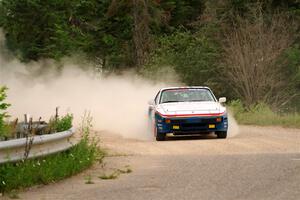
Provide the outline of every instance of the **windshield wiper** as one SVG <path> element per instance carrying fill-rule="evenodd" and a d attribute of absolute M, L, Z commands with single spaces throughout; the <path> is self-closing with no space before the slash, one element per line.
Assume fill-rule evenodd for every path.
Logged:
<path fill-rule="evenodd" d="M 208 100 L 190 100 L 188 101 L 197 102 L 206 101 Z"/>
<path fill-rule="evenodd" d="M 179 102 L 183 102 L 181 101 L 165 101 L 161 103 L 170 103 Z"/>

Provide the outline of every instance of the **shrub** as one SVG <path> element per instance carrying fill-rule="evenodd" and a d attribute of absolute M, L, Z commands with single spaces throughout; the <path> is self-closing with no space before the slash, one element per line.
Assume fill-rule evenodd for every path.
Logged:
<path fill-rule="evenodd" d="M 299 89 L 297 93 L 295 76 L 298 66 L 291 70 L 287 62 L 297 61 L 298 52 L 289 52 L 289 58 L 285 55 L 288 48 L 295 42 L 298 25 L 293 19 L 289 18 L 285 12 L 270 14 L 262 12 L 262 5 L 258 4 L 250 9 L 252 14 L 250 18 L 245 18 L 242 16 L 236 16 L 234 19 L 234 26 L 224 27 L 224 37 L 222 45 L 224 52 L 224 62 L 225 66 L 223 71 L 223 75 L 229 86 L 248 108 L 254 104 L 256 105 L 263 102 L 276 109 L 291 101 L 293 96 L 299 95 Z"/>
<path fill-rule="evenodd" d="M 216 71 L 217 65 L 216 61 L 217 61 L 220 55 L 220 49 L 217 43 L 211 37 L 207 36 L 209 31 L 204 28 L 198 28 L 200 29 L 194 32 L 183 30 L 185 31 L 177 31 L 169 35 L 165 35 L 157 38 L 157 42 L 158 46 L 152 54 L 151 59 L 147 66 L 143 69 L 145 74 L 150 74 L 158 70 L 161 70 L 161 66 L 171 66 L 180 77 L 183 82 L 189 85 L 208 85 L 212 86 L 215 84 L 215 80 L 211 77 L 214 77 Z M 209 29 L 213 29 L 213 27 Z"/>
<path fill-rule="evenodd" d="M 8 132 L 9 127 L 8 124 L 5 123 L 5 118 L 9 117 L 8 116 L 6 112 L 5 113 L 6 109 L 10 106 L 10 104 L 3 102 L 6 98 L 7 97 L 6 93 L 7 87 L 0 87 L 0 138 L 6 136 L 6 135 Z"/>
<path fill-rule="evenodd" d="M 55 124 L 55 130 L 58 132 L 64 131 L 70 129 L 72 126 L 73 116 L 72 114 L 68 114 L 63 117 L 58 119 L 56 123 Z"/>
<path fill-rule="evenodd" d="M 49 122 L 49 133 L 56 132 L 60 132 L 68 130 L 72 127 L 73 116 L 72 114 L 68 114 L 60 118 L 54 119 L 56 118 L 51 118 Z"/>
<path fill-rule="evenodd" d="M 253 125 L 270 126 L 279 126 L 296 128 L 300 128 L 300 115 L 296 113 L 292 114 L 287 114 L 285 113 L 281 114 L 273 112 L 270 108 L 270 107 L 265 104 L 261 103 L 254 105 L 250 106 L 249 109 L 245 109 L 241 101 L 237 100 L 238 101 L 232 101 L 229 106 L 234 115 L 239 124 Z"/>

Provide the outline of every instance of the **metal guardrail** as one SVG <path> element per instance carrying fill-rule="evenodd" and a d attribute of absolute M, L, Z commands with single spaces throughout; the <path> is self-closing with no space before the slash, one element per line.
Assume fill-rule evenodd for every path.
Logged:
<path fill-rule="evenodd" d="M 77 144 L 78 140 L 72 138 L 72 137 L 76 129 L 72 128 L 68 130 L 61 132 L 45 135 L 33 136 L 33 140 L 31 148 L 27 158 L 32 158 L 44 156 L 55 153 L 63 151 L 68 149 L 76 144 Z M 22 160 L 24 159 L 24 155 L 26 143 L 26 138 L 22 138 L 20 139 L 16 139 L 5 141 L 0 141 L 0 163 L 12 162 Z"/>

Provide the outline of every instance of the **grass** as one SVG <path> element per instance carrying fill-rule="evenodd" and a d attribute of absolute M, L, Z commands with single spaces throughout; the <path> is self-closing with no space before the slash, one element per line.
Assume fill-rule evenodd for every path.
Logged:
<path fill-rule="evenodd" d="M 118 172 L 122 174 L 131 173 L 132 171 L 132 170 L 128 168 L 124 170 L 120 169 L 118 169 Z"/>
<path fill-rule="evenodd" d="M 9 192 L 8 197 L 11 199 L 20 199 L 18 192 L 15 190 L 13 190 Z"/>
<path fill-rule="evenodd" d="M 125 169 L 117 169 L 111 173 L 109 174 L 104 174 L 98 177 L 101 179 L 106 180 L 114 179 L 118 178 L 121 174 L 127 174 L 132 172 L 132 169 L 129 168 L 129 166 L 125 166 Z"/>
<path fill-rule="evenodd" d="M 7 97 L 6 93 L 7 87 L 3 86 L 0 85 L 0 141 L 1 139 L 2 138 L 7 137 L 8 126 L 5 122 L 5 121 L 8 116 L 6 112 L 6 110 L 10 105 L 10 104 L 3 102 L 6 98 Z"/>
<path fill-rule="evenodd" d="M 118 178 L 120 174 L 115 172 L 114 172 L 110 174 L 104 174 L 98 177 L 101 179 L 106 180 L 114 179 Z"/>
<path fill-rule="evenodd" d="M 90 175 L 85 178 L 86 179 L 85 184 L 94 184 L 94 182 L 92 180 L 92 176 Z"/>
<path fill-rule="evenodd" d="M 85 169 L 89 167 L 98 159 L 103 159 L 104 153 L 100 151 L 95 143 L 91 142 L 86 138 L 83 138 L 78 144 L 68 150 L 54 155 L 50 155 L 46 157 L 37 159 L 29 160 L 22 162 L 12 163 L 8 163 L 0 165 L 0 193 L 10 192 L 14 190 L 28 187 L 39 184 L 48 184 L 60 180 L 78 173 Z"/>
<path fill-rule="evenodd" d="M 44 134 L 50 134 L 58 132 L 60 132 L 68 130 L 73 127 L 72 126 L 73 116 L 72 114 L 67 114 L 58 118 L 52 117 L 47 124 L 47 127 L 43 129 L 33 128 L 32 127 L 31 134 L 41 135 Z M 17 133 L 18 128 L 17 127 L 14 123 L 14 122 L 3 121 L 3 120 L 0 115 L 0 141 L 5 140 L 14 139 Z M 25 132 L 23 130 L 22 134 L 23 136 Z M 36 121 L 32 123 L 36 123 L 38 121 Z"/>
<path fill-rule="evenodd" d="M 278 114 L 274 112 L 267 106 L 263 104 L 259 104 L 250 108 L 249 110 L 244 109 L 240 101 L 233 101 L 229 106 L 230 110 L 233 112 L 235 118 L 239 124 L 249 125 L 270 126 L 279 126 L 291 128 L 300 128 L 300 114 L 295 113 L 291 114 Z"/>
<path fill-rule="evenodd" d="M 60 132 L 63 131 L 68 130 L 72 127 L 73 115 L 71 114 L 66 114 L 66 115 L 62 117 L 57 119 L 58 120 L 53 119 L 49 120 L 52 121 L 48 124 L 50 124 L 54 127 L 52 127 L 56 132 Z"/>

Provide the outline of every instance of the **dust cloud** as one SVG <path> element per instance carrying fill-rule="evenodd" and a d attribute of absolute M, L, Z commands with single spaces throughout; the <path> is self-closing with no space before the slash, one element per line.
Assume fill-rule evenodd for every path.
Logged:
<path fill-rule="evenodd" d="M 9 56 L 8 52 L 4 52 L 3 37 L 0 41 L 0 85 L 5 85 L 9 88 L 7 102 L 12 104 L 8 111 L 12 119 L 19 117 L 21 121 L 25 113 L 30 115 L 35 121 L 40 117 L 46 121 L 55 114 L 55 108 L 59 105 L 59 114 L 73 113 L 74 117 L 75 126 L 79 126 L 82 117 L 87 110 L 93 118 L 93 128 L 97 130 L 102 130 L 120 134 L 125 137 L 130 138 L 146 139 L 152 137 L 147 130 L 148 121 L 147 118 L 148 101 L 153 98 L 160 88 L 171 84 L 170 82 L 164 83 L 156 83 L 142 78 L 133 73 L 128 73 L 124 75 L 112 75 L 108 77 L 96 76 L 95 71 L 87 70 L 93 67 L 82 66 L 65 60 L 63 69 L 59 73 L 54 69 L 57 63 L 50 61 L 33 62 L 25 65 L 12 56 Z M 46 73 L 41 74 L 42 69 L 47 68 Z M 29 67 L 31 72 L 28 71 Z"/>
<path fill-rule="evenodd" d="M 85 111 L 89 111 L 93 119 L 94 129 L 99 130 L 103 130 L 119 134 L 125 137 L 142 139 L 146 139 L 152 137 L 147 131 L 147 103 L 164 84 L 154 84 L 139 77 L 134 75 L 114 76 L 110 76 L 106 78 L 93 77 L 92 73 L 82 70 L 74 65 L 65 65 L 63 70 L 60 75 L 56 76 L 55 79 L 51 78 L 54 75 L 43 75 L 37 79 L 29 79 L 23 77 L 30 77 L 29 74 L 19 72 L 15 70 L 10 70 L 10 72 L 5 72 L 6 77 L 1 77 L 0 84 L 4 84 L 9 87 L 7 102 L 8 100 L 12 105 L 8 113 L 15 117 L 21 117 L 26 113 L 35 119 L 41 117 L 47 120 L 55 114 L 55 109 L 58 105 L 60 109 L 59 115 L 62 115 L 68 112 L 74 114 L 75 119 L 75 124 L 78 126 Z"/>
<path fill-rule="evenodd" d="M 7 102 L 12 104 L 8 111 L 11 116 L 11 119 L 18 118 L 22 120 L 24 114 L 28 114 L 36 121 L 40 116 L 44 120 L 48 121 L 50 117 L 55 114 L 55 109 L 58 105 L 60 116 L 71 112 L 74 116 L 74 120 L 75 126 L 79 126 L 82 117 L 87 110 L 93 118 L 93 129 L 100 131 L 105 131 L 121 135 L 126 138 L 149 139 L 153 137 L 148 130 L 147 102 L 154 97 L 158 90 L 162 87 L 175 85 L 179 85 L 175 75 L 171 75 L 170 78 L 163 77 L 164 83 L 157 83 L 143 78 L 133 73 L 128 73 L 124 75 L 110 75 L 109 77 L 99 76 L 93 71 L 85 69 L 92 69 L 92 67 L 82 66 L 76 62 L 74 65 L 74 59 L 66 59 L 63 63 L 62 71 L 57 71 L 57 62 L 46 60 L 38 62 L 32 62 L 25 65 L 9 54 L 4 47 L 3 37 L 0 30 L 0 85 L 5 85 L 9 88 Z M 231 137 L 237 134 L 237 125 L 233 123 L 234 119 L 231 118 L 229 132 Z"/>
<path fill-rule="evenodd" d="M 234 118 L 232 112 L 229 111 L 228 114 L 228 121 L 229 125 L 228 130 L 228 137 L 231 138 L 237 136 L 240 132 L 239 133 L 239 128 L 238 124 Z"/>

